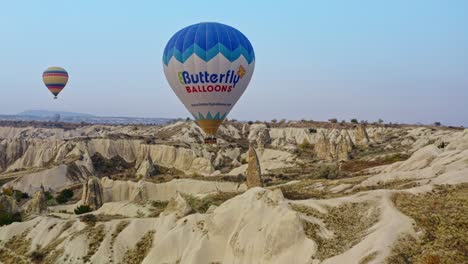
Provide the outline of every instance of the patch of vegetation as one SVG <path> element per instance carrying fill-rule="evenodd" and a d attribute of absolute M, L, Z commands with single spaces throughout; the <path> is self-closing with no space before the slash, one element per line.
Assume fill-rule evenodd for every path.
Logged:
<path fill-rule="evenodd" d="M 71 189 L 64 189 L 59 193 L 55 199 L 60 204 L 64 204 L 71 200 L 73 198 L 74 194 L 73 190 Z"/>
<path fill-rule="evenodd" d="M 159 201 L 151 201 L 150 203 L 152 207 L 151 206 L 150 212 L 151 210 L 150 217 L 158 217 L 160 213 L 164 211 L 167 206 L 168 202 L 169 201 L 161 201 L 157 200 Z"/>
<path fill-rule="evenodd" d="M 0 226 L 8 225 L 14 222 L 20 222 L 22 221 L 22 217 L 20 213 L 18 212 L 16 213 L 12 213 L 6 212 L 0 208 Z M 0 206 L 1 208 L 1 204 Z"/>
<path fill-rule="evenodd" d="M 303 150 L 305 149 L 309 149 L 312 148 L 312 144 L 310 144 L 310 143 L 305 137 L 303 141 L 301 144 L 300 143 L 298 147 Z"/>
<path fill-rule="evenodd" d="M 111 236 L 110 246 L 113 247 L 113 246 L 118 235 L 128 226 L 130 222 L 126 220 L 125 220 L 118 223 L 114 231 Z"/>
<path fill-rule="evenodd" d="M 391 164 L 396 162 L 401 161 L 407 160 L 410 156 L 408 154 L 402 153 L 396 153 L 394 154 L 385 156 L 385 157 L 380 158 L 373 160 L 366 160 L 362 159 L 350 160 L 343 163 L 341 167 L 341 170 L 345 172 L 353 173 L 361 171 L 370 168 L 385 165 Z"/>
<path fill-rule="evenodd" d="M 108 176 L 112 176 L 112 175 L 124 172 L 130 169 L 134 169 L 135 165 L 134 163 L 130 163 L 125 161 L 122 157 L 116 156 L 110 159 L 105 158 L 99 153 L 95 153 L 91 158 L 96 174 L 101 177 Z"/>
<path fill-rule="evenodd" d="M 321 227 L 314 223 L 303 220 L 303 227 L 305 232 L 308 237 L 316 242 L 318 247 L 316 257 L 322 260 L 342 253 L 359 243 L 366 234 L 367 230 L 378 221 L 379 211 L 372 203 L 347 203 L 339 206 L 328 209 L 328 214 L 324 214 L 304 205 L 291 205 L 292 209 L 305 215 L 321 219 L 324 223 L 327 229 L 333 231 L 334 235 L 332 238 L 326 238 L 322 236 L 320 231 Z"/>
<path fill-rule="evenodd" d="M 87 205 L 82 205 L 78 206 L 78 207 L 74 209 L 74 213 L 78 215 L 90 212 L 93 210 Z"/>
<path fill-rule="evenodd" d="M 8 249 L 3 247 L 0 247 L 0 259 L 1 263 L 6 264 L 30 264 L 30 261 L 21 256 L 17 255 Z"/>
<path fill-rule="evenodd" d="M 90 260 L 92 256 L 96 253 L 105 237 L 106 233 L 105 234 L 105 229 L 103 224 L 102 224 L 90 230 L 88 234 L 88 248 L 86 256 L 83 257 L 83 262 L 86 263 Z"/>
<path fill-rule="evenodd" d="M 127 251 L 124 256 L 122 260 L 122 263 L 131 264 L 138 264 L 142 262 L 149 252 L 152 246 L 153 240 L 153 238 L 155 231 L 150 231 L 147 233 L 139 240 L 134 248 Z"/>
<path fill-rule="evenodd" d="M 414 195 L 406 193 L 398 193 L 394 195 L 393 200 L 396 207 L 403 213 L 414 219 L 418 228 L 423 231 L 421 238 L 415 238 L 409 235 L 403 236 L 396 242 L 387 261 L 389 263 L 438 263 L 442 264 L 457 263 L 468 263 L 468 185 L 467 183 L 456 186 L 438 186 L 431 192 L 418 195 Z"/>
<path fill-rule="evenodd" d="M 218 192 L 220 193 L 212 194 L 208 195 L 203 198 L 198 198 L 192 195 L 188 194 L 182 194 L 182 195 L 193 210 L 197 213 L 206 213 L 206 212 L 211 205 L 219 206 L 220 205 L 226 201 L 238 195 L 240 193 L 236 192 Z"/>
<path fill-rule="evenodd" d="M 14 198 L 17 202 L 20 202 L 21 200 L 30 198 L 28 194 L 23 192 L 19 190 L 13 189 L 12 187 L 8 187 L 3 189 L 3 194 Z"/>
<path fill-rule="evenodd" d="M 25 257 L 29 250 L 31 243 L 31 239 L 26 237 L 29 233 L 30 229 L 25 230 L 25 231 L 18 235 L 13 236 L 12 238 L 5 243 L 4 248 L 0 252 L 0 260 L 4 263 L 10 264 L 29 263 Z"/>
<path fill-rule="evenodd" d="M 325 198 L 326 194 L 326 192 L 322 190 L 318 190 L 307 188 L 309 189 L 303 188 L 301 186 L 297 184 L 287 184 L 289 185 L 284 185 L 280 187 L 279 187 L 283 194 L 283 195 L 286 199 L 293 200 L 301 200 L 312 199 Z"/>
<path fill-rule="evenodd" d="M 359 264 L 367 264 L 374 260 L 378 254 L 378 253 L 374 251 L 374 252 L 371 253 L 367 255 L 359 261 Z"/>
<path fill-rule="evenodd" d="M 96 216 L 92 214 L 88 214 L 84 215 L 80 217 L 80 221 L 85 223 L 90 226 L 94 226 L 98 220 Z"/>
<path fill-rule="evenodd" d="M 33 263 L 42 263 L 45 257 L 45 255 L 42 251 L 38 250 L 35 250 L 29 254 L 29 257 Z"/>

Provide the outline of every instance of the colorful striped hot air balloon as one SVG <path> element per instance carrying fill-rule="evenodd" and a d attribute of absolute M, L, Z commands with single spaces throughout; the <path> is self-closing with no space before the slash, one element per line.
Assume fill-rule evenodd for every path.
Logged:
<path fill-rule="evenodd" d="M 219 127 L 247 87 L 254 71 L 255 58 L 253 48 L 248 39 L 238 30 L 230 26 L 218 23 L 199 23 L 182 29 L 175 34 L 166 45 L 163 56 L 163 66 L 167 80 L 175 93 L 194 117 L 197 123 L 209 137 L 206 143 L 214 143 L 214 137 Z"/>
<path fill-rule="evenodd" d="M 66 85 L 68 81 L 69 76 L 66 70 L 60 67 L 49 67 L 44 71 L 43 76 L 42 74 L 44 84 L 46 85 L 50 92 L 54 95 L 54 99 L 57 99 L 58 94 L 61 92 Z"/>

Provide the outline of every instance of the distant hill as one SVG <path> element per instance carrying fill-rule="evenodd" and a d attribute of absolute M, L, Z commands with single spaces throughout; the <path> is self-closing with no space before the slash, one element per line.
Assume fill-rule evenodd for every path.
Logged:
<path fill-rule="evenodd" d="M 78 113 L 62 111 L 39 110 L 38 110 L 27 110 L 17 114 L 20 116 L 27 116 L 42 117 L 42 118 L 54 116 L 58 114 L 62 117 L 95 117 L 94 115 L 82 113 Z"/>
<path fill-rule="evenodd" d="M 176 119 L 168 118 L 132 117 L 107 117 L 97 116 L 89 114 L 60 111 L 40 110 L 27 110 L 15 115 L 0 115 L 0 121 L 23 121 L 60 122 L 77 124 L 79 123 L 100 124 L 129 125 L 136 124 L 151 125 L 166 124 L 174 121 Z"/>

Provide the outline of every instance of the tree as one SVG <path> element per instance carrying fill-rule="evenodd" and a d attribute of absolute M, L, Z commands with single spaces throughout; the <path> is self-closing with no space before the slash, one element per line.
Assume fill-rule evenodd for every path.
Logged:
<path fill-rule="evenodd" d="M 62 190 L 56 198 L 56 200 L 59 204 L 63 204 L 67 202 L 72 198 L 74 194 L 72 189 L 64 189 L 66 190 Z"/>
<path fill-rule="evenodd" d="M 337 123 L 338 122 L 337 118 L 331 118 L 327 120 L 331 123 Z"/>
<path fill-rule="evenodd" d="M 437 126 L 441 126 L 441 122 L 435 122 L 434 125 Z"/>
<path fill-rule="evenodd" d="M 357 124 L 358 122 L 359 121 L 355 118 L 354 118 L 349 121 L 352 123 L 353 123 Z"/>
<path fill-rule="evenodd" d="M 272 118 L 271 123 L 277 123 L 277 119 L 273 119 Z"/>
<path fill-rule="evenodd" d="M 379 118 L 378 121 L 379 124 L 383 124 L 384 123 L 383 119 Z"/>

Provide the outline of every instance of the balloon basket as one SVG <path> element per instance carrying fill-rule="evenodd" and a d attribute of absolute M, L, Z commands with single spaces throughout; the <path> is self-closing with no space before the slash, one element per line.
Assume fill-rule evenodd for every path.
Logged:
<path fill-rule="evenodd" d="M 52 99 L 56 100 L 57 98 L 57 96 L 53 96 L 55 97 Z"/>
<path fill-rule="evenodd" d="M 207 144 L 217 144 L 217 141 L 216 137 L 212 136 L 210 137 L 208 137 L 204 139 L 204 143 Z"/>

